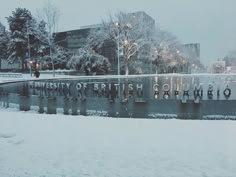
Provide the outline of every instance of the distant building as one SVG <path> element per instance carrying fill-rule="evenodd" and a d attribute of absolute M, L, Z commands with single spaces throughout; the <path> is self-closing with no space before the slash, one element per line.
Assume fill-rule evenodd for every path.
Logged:
<path fill-rule="evenodd" d="M 90 29 L 91 28 L 84 28 L 86 29 L 81 29 L 68 31 L 56 33 L 55 36 L 55 42 L 59 45 L 63 47 L 72 51 L 74 51 L 82 47 L 86 44 L 86 39 L 89 33 Z"/>
<path fill-rule="evenodd" d="M 188 55 L 189 59 L 192 61 L 196 61 L 198 60 L 199 62 L 200 58 L 200 44 L 198 43 L 187 43 L 189 44 L 185 44 L 182 46 L 183 48 L 184 53 Z"/>
<path fill-rule="evenodd" d="M 209 67 L 209 72 L 212 73 L 225 73 L 226 72 L 226 68 L 225 61 L 214 61 L 216 62 L 212 62 Z"/>

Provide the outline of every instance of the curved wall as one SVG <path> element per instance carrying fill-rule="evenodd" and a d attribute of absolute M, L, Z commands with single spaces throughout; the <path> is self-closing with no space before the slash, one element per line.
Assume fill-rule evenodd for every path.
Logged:
<path fill-rule="evenodd" d="M 17 107 L 17 109 L 27 111 L 32 109 L 42 113 L 54 114 L 61 113 L 71 115 L 96 115 L 114 117 L 152 118 L 169 118 L 192 119 L 236 119 L 236 113 L 235 109 L 236 103 L 236 77 L 233 75 L 200 75 L 168 75 L 158 76 L 151 75 L 147 76 L 111 77 L 82 77 L 67 79 L 41 80 L 27 81 L 18 83 L 4 84 L 0 85 L 0 102 L 3 107 Z"/>

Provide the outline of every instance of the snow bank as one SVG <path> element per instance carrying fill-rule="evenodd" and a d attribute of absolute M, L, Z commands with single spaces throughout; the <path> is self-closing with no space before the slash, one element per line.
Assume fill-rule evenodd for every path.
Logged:
<path fill-rule="evenodd" d="M 67 177 L 89 176 L 94 177 L 115 177 L 119 176 L 126 177 L 139 177 L 143 176 L 154 177 L 159 176 L 168 177 L 184 177 L 182 176 L 194 177 L 205 176 L 234 177 L 236 173 L 236 143 L 235 139 L 236 129 L 236 121 L 181 120 L 171 119 L 162 120 L 152 119 L 125 119 L 58 115 L 34 114 L 27 112 L 12 112 L 7 109 L 2 109 L 0 120 L 0 177 L 7 177 L 11 176 L 18 177 L 56 177 L 60 176 Z"/>

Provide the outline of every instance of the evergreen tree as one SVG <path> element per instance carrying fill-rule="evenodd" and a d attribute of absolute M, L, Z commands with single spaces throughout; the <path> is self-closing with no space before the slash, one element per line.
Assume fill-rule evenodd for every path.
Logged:
<path fill-rule="evenodd" d="M 30 11 L 24 8 L 17 8 L 16 10 L 12 12 L 12 16 L 7 17 L 8 23 L 9 23 L 10 35 L 9 53 L 10 52 L 9 60 L 15 61 L 19 61 L 20 60 L 22 64 L 22 70 L 25 70 L 27 62 L 27 60 L 35 61 L 36 62 L 42 58 L 49 53 L 49 46 L 46 39 L 48 35 L 47 31 L 46 30 L 46 23 L 43 21 L 39 21 L 39 22 L 32 16 Z"/>
<path fill-rule="evenodd" d="M 1 59 L 5 59 L 7 58 L 8 44 L 9 38 L 9 34 L 8 34 L 6 30 L 5 32 L 5 27 L 1 22 L 0 25 L 0 57 Z"/>
<path fill-rule="evenodd" d="M 25 61 L 26 57 L 29 58 L 30 56 L 30 52 L 29 29 L 33 19 L 31 14 L 30 11 L 24 8 L 17 8 L 12 12 L 12 16 L 7 17 L 8 25 L 9 23 L 10 37 L 10 41 L 9 50 L 10 54 L 9 59 L 15 61 L 16 61 L 20 60 L 22 65 L 22 69 L 24 72 L 27 63 Z"/>

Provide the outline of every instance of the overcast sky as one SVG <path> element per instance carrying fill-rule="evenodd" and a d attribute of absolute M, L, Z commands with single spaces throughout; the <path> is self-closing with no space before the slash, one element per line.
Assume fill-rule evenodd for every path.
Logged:
<path fill-rule="evenodd" d="M 231 50 L 236 49 L 236 1 L 234 0 L 83 0 L 54 0 L 53 3 L 61 11 L 61 15 L 59 23 L 59 31 L 71 30 L 80 28 L 82 26 L 93 24 L 98 24 L 110 14 L 114 14 L 120 11 L 130 12 L 139 11 L 144 11 L 157 21 L 156 22 L 161 28 L 169 31 L 176 35 L 182 43 L 193 43 L 198 42 L 201 46 L 201 60 L 204 64 L 208 64 L 209 62 L 223 57 Z M 23 7 L 29 9 L 34 15 L 36 10 L 42 8 L 45 1 L 43 0 L 8 0 L 1 3 L 0 12 L 0 22 L 6 25 L 5 17 L 10 16 L 16 7 Z"/>

